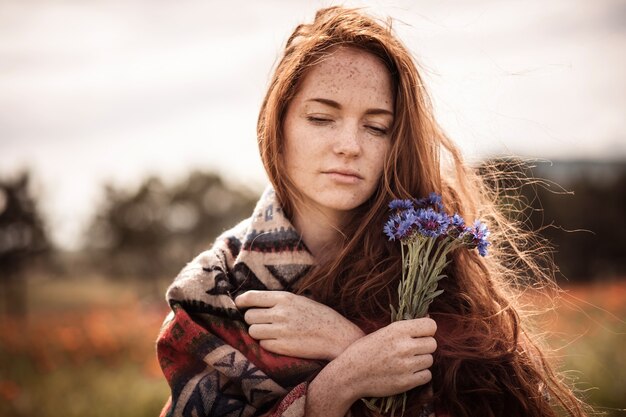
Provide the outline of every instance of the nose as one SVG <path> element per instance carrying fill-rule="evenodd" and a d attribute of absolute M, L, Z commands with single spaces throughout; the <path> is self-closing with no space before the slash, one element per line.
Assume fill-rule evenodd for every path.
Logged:
<path fill-rule="evenodd" d="M 353 124 L 347 123 L 339 129 L 338 129 L 333 151 L 337 154 L 349 157 L 355 157 L 361 154 L 361 146 L 359 138 L 359 133 L 358 124 Z"/>

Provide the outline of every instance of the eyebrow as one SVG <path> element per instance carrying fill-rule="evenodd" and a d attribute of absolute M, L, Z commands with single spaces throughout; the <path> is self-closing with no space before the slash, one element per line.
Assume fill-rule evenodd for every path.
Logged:
<path fill-rule="evenodd" d="M 312 98 L 305 101 L 308 102 L 318 102 L 329 106 L 338 109 L 342 108 L 341 104 L 333 100 L 322 98 Z M 384 114 L 394 116 L 393 112 L 386 109 L 378 108 L 374 108 L 366 110 L 365 114 L 372 115 Z"/>

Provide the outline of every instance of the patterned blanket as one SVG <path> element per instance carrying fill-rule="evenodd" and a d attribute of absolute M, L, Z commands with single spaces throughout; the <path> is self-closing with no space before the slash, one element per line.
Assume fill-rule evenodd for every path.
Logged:
<path fill-rule="evenodd" d="M 157 343 L 157 351 L 160 364 L 171 389 L 171 395 L 160 416 L 234 416 L 241 417 L 263 415 L 275 417 L 303 416 L 307 384 L 323 366 L 325 362 L 308 360 L 273 354 L 263 349 L 247 332 L 247 326 L 233 300 L 238 295 L 249 290 L 292 290 L 297 283 L 310 269 L 314 260 L 301 241 L 300 236 L 283 214 L 272 189 L 268 189 L 261 198 L 251 218 L 221 235 L 211 249 L 200 254 L 182 270 L 168 290 L 166 298 L 172 310 L 164 322 Z"/>

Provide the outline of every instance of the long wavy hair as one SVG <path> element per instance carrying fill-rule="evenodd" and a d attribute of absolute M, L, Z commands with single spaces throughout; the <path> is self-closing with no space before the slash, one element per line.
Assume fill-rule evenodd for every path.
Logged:
<path fill-rule="evenodd" d="M 267 173 L 287 216 L 291 216 L 303 197 L 285 173 L 283 154 L 284 139 L 282 129 L 286 110 L 306 72 L 337 46 L 354 47 L 375 55 L 386 65 L 392 77 L 395 100 L 395 116 L 391 136 L 391 145 L 377 189 L 343 228 L 336 250 L 299 283 L 298 292 L 311 294 L 318 300 L 334 308 L 369 332 L 390 322 L 389 304 L 397 302 L 397 287 L 401 266 L 399 245 L 383 238 L 382 227 L 388 214 L 388 204 L 391 199 L 424 196 L 431 192 L 441 193 L 445 206 L 468 219 L 480 218 L 490 226 L 492 244 L 488 258 L 481 258 L 474 251 L 460 250 L 453 253 L 447 279 L 439 282 L 444 291 L 431 306 L 429 315 L 439 324 L 432 385 L 435 403 L 456 417 L 483 416 L 529 416 L 586 415 L 585 407 L 550 364 L 546 350 L 529 330 L 529 321 L 517 297 L 529 280 L 553 288 L 551 261 L 540 242 L 529 232 L 524 232 L 519 221 L 504 213 L 498 188 L 500 172 L 496 169 L 480 172 L 465 163 L 458 149 L 434 119 L 431 101 L 411 55 L 393 33 L 390 20 L 382 21 L 365 14 L 359 9 L 331 7 L 318 11 L 312 24 L 300 24 L 288 39 L 284 52 L 276 67 L 259 114 L 257 130 L 260 152 Z M 407 415 L 418 415 L 424 396 L 424 387 L 412 391 Z M 357 402 L 353 407 L 357 416 L 371 413 Z"/>

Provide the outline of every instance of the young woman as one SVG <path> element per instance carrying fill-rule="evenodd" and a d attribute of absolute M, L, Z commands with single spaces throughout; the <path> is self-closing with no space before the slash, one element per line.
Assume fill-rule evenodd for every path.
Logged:
<path fill-rule="evenodd" d="M 360 399 L 409 392 L 406 416 L 528 416 L 585 415 L 583 407 L 546 361 L 545 356 L 527 330 L 526 320 L 516 307 L 515 287 L 530 271 L 539 281 L 546 277 L 522 244 L 527 236 L 500 213 L 481 176 L 464 164 L 457 149 L 435 122 L 428 97 L 411 56 L 388 27 L 354 9 L 333 7 L 318 11 L 313 23 L 298 26 L 288 41 L 261 108 L 257 131 L 261 156 L 271 182 L 251 217 L 219 237 L 211 249 L 201 254 L 184 268 L 166 294 L 172 311 L 164 323 L 157 345 L 159 360 L 173 392 L 161 415 L 184 416 L 314 416 L 375 415 Z M 489 257 L 482 258 L 470 251 L 454 252 L 447 278 L 439 283 L 445 291 L 431 306 L 428 318 L 390 323 L 390 305 L 397 305 L 397 286 L 401 271 L 400 244 L 388 242 L 382 231 L 391 199 L 426 196 L 431 192 L 442 194 L 445 205 L 465 218 L 486 220 L 493 234 Z"/>

